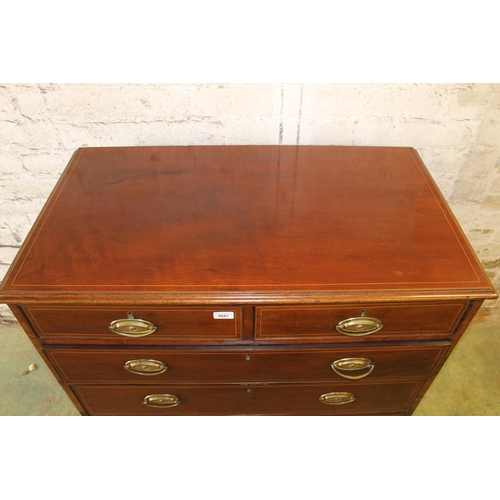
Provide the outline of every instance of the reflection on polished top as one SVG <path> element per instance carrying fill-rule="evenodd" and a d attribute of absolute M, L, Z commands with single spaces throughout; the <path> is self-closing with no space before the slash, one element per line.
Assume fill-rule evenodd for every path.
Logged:
<path fill-rule="evenodd" d="M 494 290 L 417 153 L 409 148 L 301 146 L 182 146 L 178 147 L 80 148 L 72 159 L 4 283 L 2 292 L 10 296 L 55 292 L 77 293 L 114 291 L 182 293 L 187 292 L 231 292 L 236 302 L 252 291 L 294 290 L 303 293 L 364 291 L 370 293 L 397 290 L 425 297 L 425 290 L 442 291 L 442 295 L 477 294 L 494 296 Z"/>

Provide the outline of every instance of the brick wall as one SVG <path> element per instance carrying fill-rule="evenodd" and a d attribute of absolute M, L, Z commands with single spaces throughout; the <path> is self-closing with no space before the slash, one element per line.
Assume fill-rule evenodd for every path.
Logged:
<path fill-rule="evenodd" d="M 500 84 L 205 84 L 39 84 L 0 84 L 0 278 L 1 280 L 59 176 L 75 149 L 84 146 L 184 145 L 195 144 L 303 144 L 409 146 L 417 149 L 446 197 L 494 284 L 500 289 Z M 495 302 L 487 302 L 483 312 L 500 318 L 500 311 Z M 0 306 L 0 319 L 8 320 L 13 318 L 4 306 Z"/>

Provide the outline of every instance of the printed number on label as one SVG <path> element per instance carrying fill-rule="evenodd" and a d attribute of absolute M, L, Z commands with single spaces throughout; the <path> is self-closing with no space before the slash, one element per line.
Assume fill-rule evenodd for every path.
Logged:
<path fill-rule="evenodd" d="M 214 319 L 234 319 L 234 312 L 230 311 L 232 312 L 214 312 L 213 315 Z"/>

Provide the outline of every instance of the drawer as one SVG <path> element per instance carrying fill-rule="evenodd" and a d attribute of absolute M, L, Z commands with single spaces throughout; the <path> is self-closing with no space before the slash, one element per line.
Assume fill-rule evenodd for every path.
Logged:
<path fill-rule="evenodd" d="M 459 324 L 468 306 L 468 301 L 456 301 L 458 302 L 381 304 L 314 306 L 256 306 L 256 320 L 255 339 L 261 341 L 284 342 L 343 342 L 381 340 L 436 340 L 450 338 Z"/>
<path fill-rule="evenodd" d="M 194 342 L 198 343 L 223 341 L 233 341 L 241 339 L 243 315 L 240 307 L 175 307 L 132 307 L 128 308 L 112 307 L 63 307 L 31 305 L 22 308 L 41 339 L 63 343 L 67 342 L 90 341 L 94 343 L 151 344 L 159 343 L 169 344 Z M 112 324 L 118 334 L 110 330 Z"/>
<path fill-rule="evenodd" d="M 137 384 L 192 383 L 209 382 L 260 382 L 369 380 L 426 378 L 430 376 L 449 346 L 449 341 L 423 346 L 400 346 L 361 348 L 357 347 L 322 349 L 242 350 L 222 351 L 218 350 L 112 349 L 66 349 L 46 348 L 45 352 L 65 382 L 71 384 L 93 383 L 98 384 L 114 383 Z"/>
<path fill-rule="evenodd" d="M 72 387 L 79 399 L 90 415 L 240 415 L 244 414 L 291 415 L 350 415 L 376 413 L 392 413 L 406 411 L 422 384 L 418 381 L 406 381 L 390 383 L 368 383 L 346 384 L 340 383 L 314 384 L 250 385 L 164 385 L 142 386 L 102 386 L 84 385 Z M 151 407 L 144 404 L 145 399 L 160 407 Z M 322 396 L 329 404 L 319 401 Z"/>

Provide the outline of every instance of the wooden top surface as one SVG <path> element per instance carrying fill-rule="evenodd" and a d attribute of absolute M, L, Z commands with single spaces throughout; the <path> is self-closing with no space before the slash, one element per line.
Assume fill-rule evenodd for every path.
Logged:
<path fill-rule="evenodd" d="M 495 297 L 495 292 L 416 151 L 408 148 L 304 146 L 184 146 L 176 147 L 82 148 L 75 153 L 4 281 L 0 299 L 22 301 L 59 300 L 115 301 L 116 293 L 155 302 L 190 299 L 242 302 L 295 296 L 297 300 L 334 300 L 340 297 L 381 299 L 397 295 L 412 297 Z"/>

